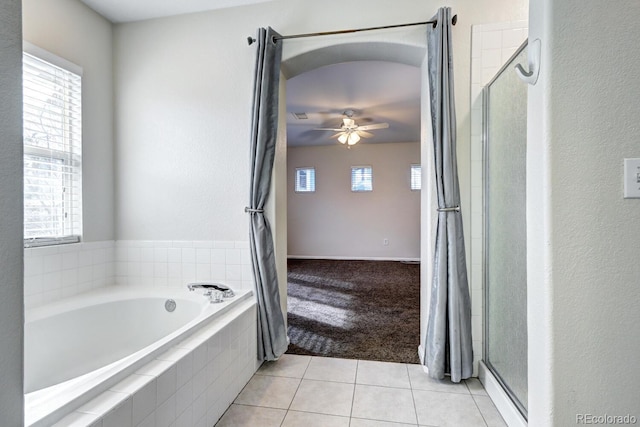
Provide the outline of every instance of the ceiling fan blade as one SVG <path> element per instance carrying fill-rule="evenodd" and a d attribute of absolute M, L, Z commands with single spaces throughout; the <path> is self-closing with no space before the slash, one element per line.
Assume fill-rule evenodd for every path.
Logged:
<path fill-rule="evenodd" d="M 341 128 L 315 128 L 312 130 L 322 130 L 338 132 L 342 132 L 344 130 Z"/>
<path fill-rule="evenodd" d="M 386 123 L 379 123 L 377 124 L 373 124 L 361 126 L 358 126 L 357 130 L 370 130 L 388 128 L 390 124 Z"/>
<path fill-rule="evenodd" d="M 344 134 L 344 132 L 340 132 L 338 133 L 337 133 L 331 136 L 330 138 L 333 139 L 337 138 L 343 134 Z"/>
<path fill-rule="evenodd" d="M 360 130 L 359 128 L 356 132 L 362 137 L 366 138 L 370 138 L 374 136 L 372 133 Z"/>

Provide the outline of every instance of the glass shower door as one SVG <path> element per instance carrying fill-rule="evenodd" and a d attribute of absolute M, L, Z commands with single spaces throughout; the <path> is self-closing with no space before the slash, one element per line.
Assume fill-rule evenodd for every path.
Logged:
<path fill-rule="evenodd" d="M 527 100 L 527 85 L 520 80 L 514 71 L 514 65 L 518 63 L 527 64 L 526 46 L 524 44 L 486 87 L 484 95 L 485 177 L 484 207 L 485 275 L 484 291 L 485 305 L 485 363 L 501 384 L 525 418 L 527 413 L 527 296 L 526 263 L 526 144 Z"/>

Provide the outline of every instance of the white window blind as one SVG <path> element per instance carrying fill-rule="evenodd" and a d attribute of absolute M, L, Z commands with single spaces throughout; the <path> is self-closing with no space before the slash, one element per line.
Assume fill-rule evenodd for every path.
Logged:
<path fill-rule="evenodd" d="M 351 171 L 351 187 L 352 191 L 357 192 L 361 192 L 372 191 L 372 168 L 369 166 L 352 166 Z"/>
<path fill-rule="evenodd" d="M 421 165 L 417 164 L 412 164 L 410 170 L 410 189 L 413 190 L 421 190 Z"/>
<path fill-rule="evenodd" d="M 295 192 L 315 192 L 315 168 L 296 168 L 295 187 Z"/>
<path fill-rule="evenodd" d="M 81 142 L 81 76 L 77 73 L 65 69 L 25 52 L 23 56 L 23 124 L 24 146 L 24 230 L 25 246 L 31 246 L 78 241 L 82 231 L 82 190 L 81 173 L 82 167 Z"/>

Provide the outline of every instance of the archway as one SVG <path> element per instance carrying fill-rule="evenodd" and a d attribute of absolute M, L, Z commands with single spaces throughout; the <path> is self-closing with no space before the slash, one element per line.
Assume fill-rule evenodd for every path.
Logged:
<path fill-rule="evenodd" d="M 348 61 L 385 61 L 402 63 L 422 68 L 422 88 L 428 87 L 428 76 L 426 62 L 426 37 L 423 27 L 389 31 L 377 31 L 365 34 L 325 37 L 297 40 L 287 40 L 284 46 L 281 73 L 278 135 L 270 201 L 267 207 L 267 214 L 274 230 L 277 268 L 279 273 L 279 285 L 283 315 L 287 318 L 287 174 L 286 169 L 287 163 L 286 118 L 286 80 L 304 72 L 324 66 Z M 432 274 L 433 247 L 435 218 L 434 179 L 433 174 L 424 172 L 421 196 L 421 212 L 420 253 L 421 267 L 420 290 L 420 346 L 424 344 L 429 303 L 429 279 Z M 428 91 L 424 88 L 421 92 L 421 165 L 433 165 L 433 151 L 431 136 L 431 124 Z"/>

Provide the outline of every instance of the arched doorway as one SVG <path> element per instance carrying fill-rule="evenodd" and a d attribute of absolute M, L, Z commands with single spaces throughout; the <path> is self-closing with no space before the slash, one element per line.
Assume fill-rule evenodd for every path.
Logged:
<path fill-rule="evenodd" d="M 276 257 L 282 308 L 286 320 L 287 304 L 287 212 L 286 105 L 286 80 L 304 72 L 324 66 L 344 62 L 365 60 L 397 62 L 420 67 L 422 71 L 422 88 L 428 87 L 428 77 L 426 63 L 426 36 L 422 27 L 395 31 L 376 31 L 369 34 L 352 35 L 337 37 L 322 37 L 300 40 L 288 40 L 284 46 L 281 73 L 278 137 L 273 175 L 270 203 L 267 207 L 267 213 L 274 229 Z M 421 264 L 420 293 L 420 342 L 422 347 L 426 331 L 426 324 L 428 316 L 429 294 L 428 285 L 432 270 L 435 201 L 432 189 L 434 185 L 432 173 L 423 173 L 423 182 L 421 196 L 421 211 L 420 254 Z M 421 90 L 421 165 L 433 165 L 433 151 L 431 141 L 431 124 L 429 112 L 428 90 Z"/>

